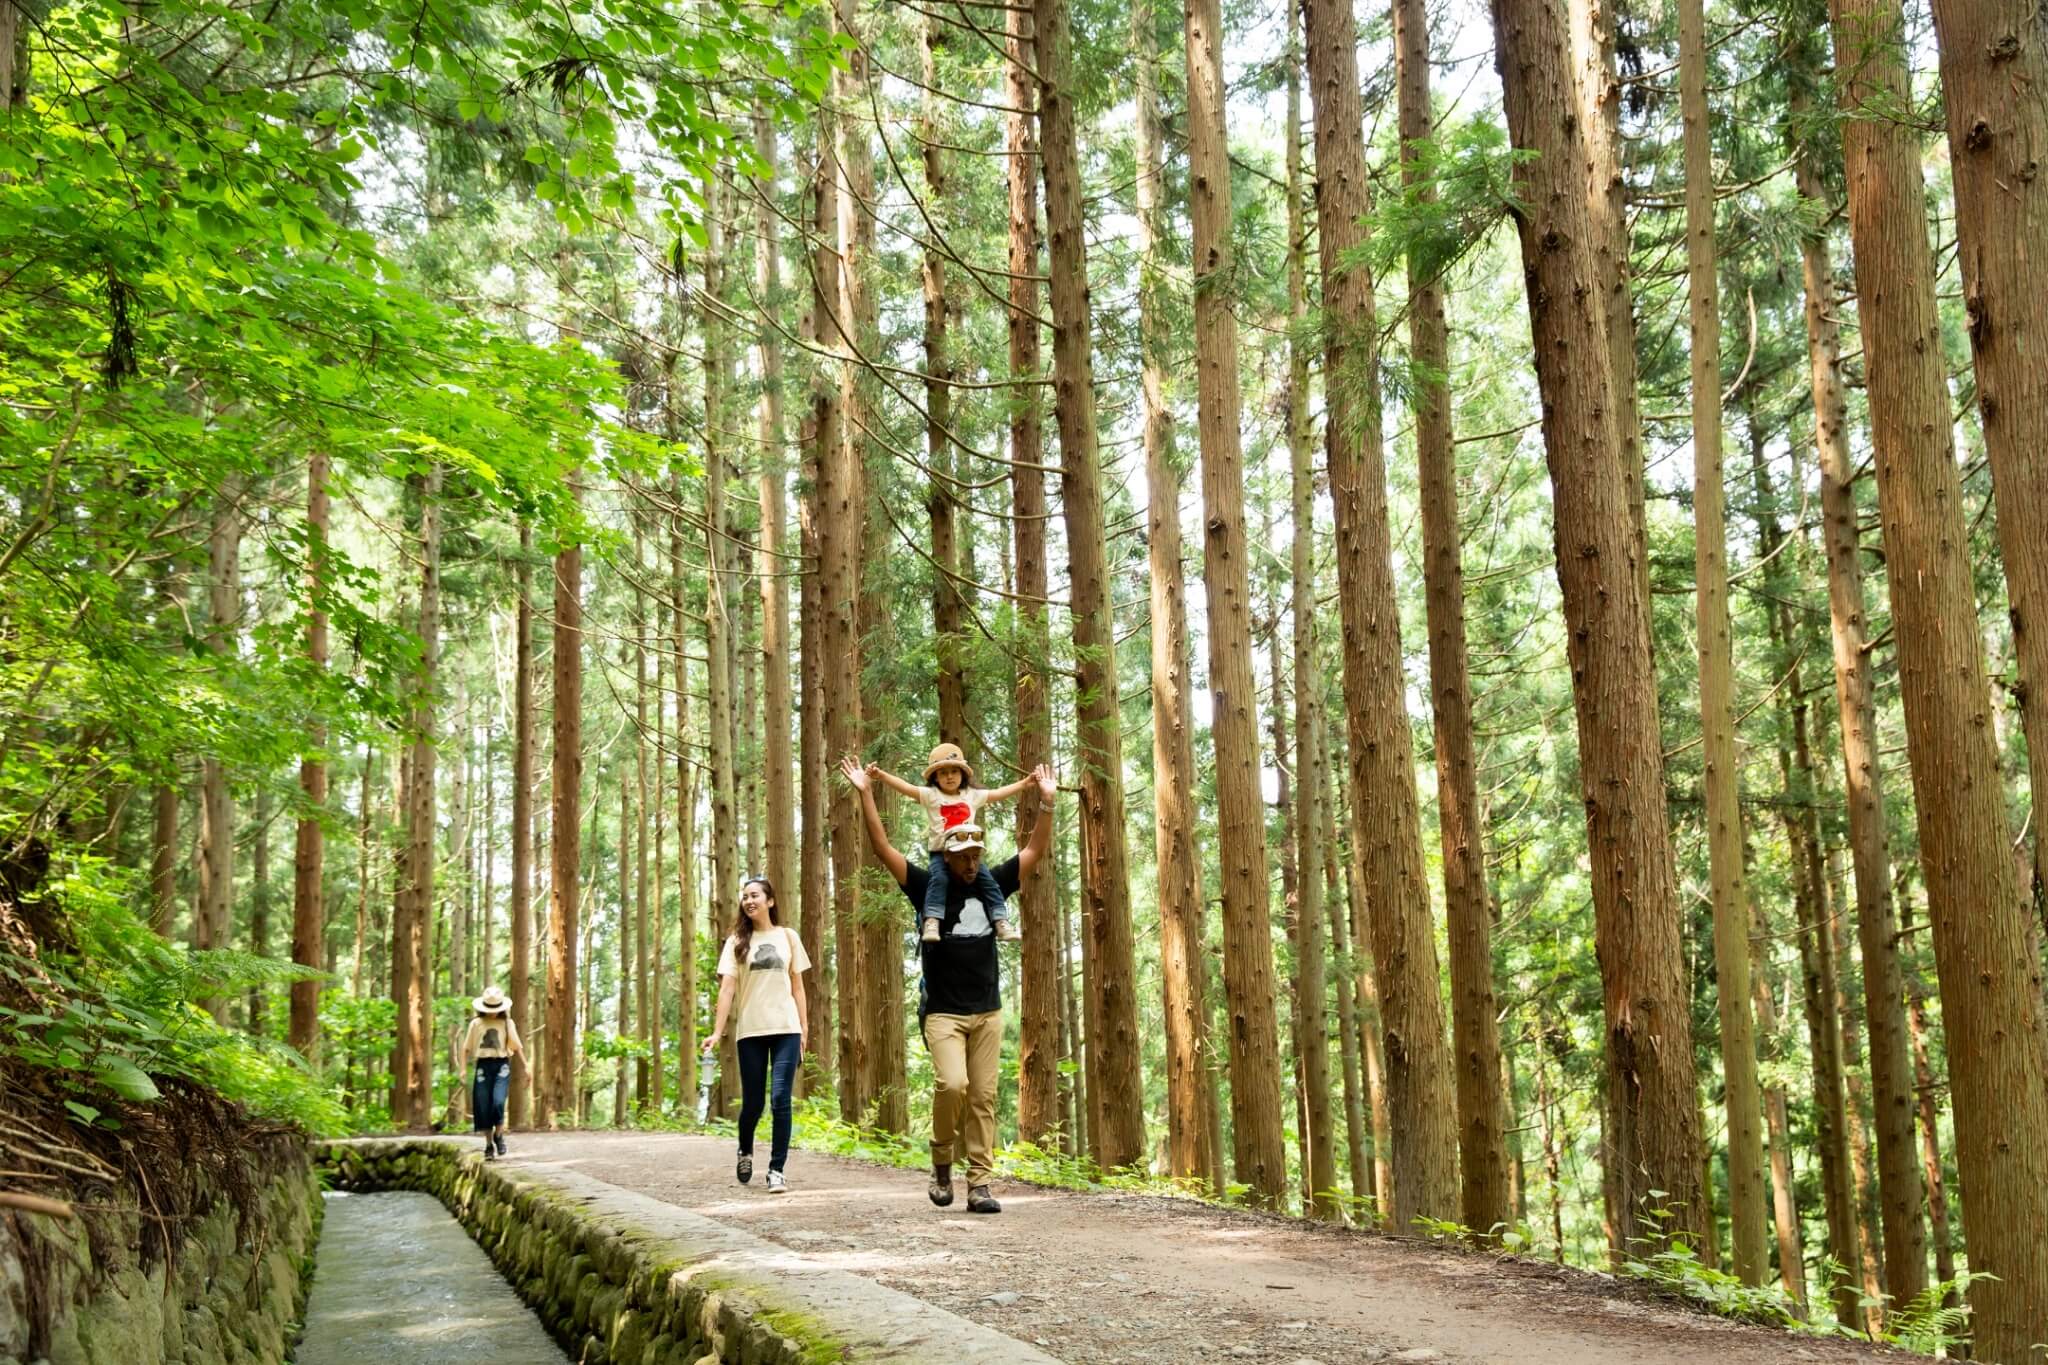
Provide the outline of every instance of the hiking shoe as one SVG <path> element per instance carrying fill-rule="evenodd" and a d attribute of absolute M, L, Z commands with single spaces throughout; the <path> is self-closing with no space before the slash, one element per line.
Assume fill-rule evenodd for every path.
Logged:
<path fill-rule="evenodd" d="M 968 1211 L 980 1214 L 996 1214 L 1001 1212 L 1001 1205 L 991 1194 L 989 1186 L 984 1184 L 971 1187 L 966 1207 Z"/>
<path fill-rule="evenodd" d="M 501 1134 L 495 1135 L 495 1146 L 497 1154 L 502 1157 L 506 1154 L 506 1145 L 504 1136 Z"/>
<path fill-rule="evenodd" d="M 766 1176 L 766 1191 L 772 1194 L 778 1194 L 788 1192 L 784 1172 L 770 1167 Z"/>
<path fill-rule="evenodd" d="M 932 1169 L 931 1178 L 928 1187 L 928 1195 L 933 1204 L 940 1207 L 946 1207 L 952 1204 L 954 1196 L 950 1164 L 935 1164 Z"/>
<path fill-rule="evenodd" d="M 737 1157 L 735 1171 L 737 1180 L 743 1184 L 750 1183 L 753 1170 L 753 1161 L 750 1153 L 740 1152 Z"/>
<path fill-rule="evenodd" d="M 939 921 L 934 919 L 925 919 L 920 939 L 925 942 L 939 942 L 941 937 Z"/>
<path fill-rule="evenodd" d="M 998 940 L 1007 941 L 1017 941 L 1022 937 L 1018 928 L 1008 919 L 996 921 L 995 930 L 995 936 Z"/>

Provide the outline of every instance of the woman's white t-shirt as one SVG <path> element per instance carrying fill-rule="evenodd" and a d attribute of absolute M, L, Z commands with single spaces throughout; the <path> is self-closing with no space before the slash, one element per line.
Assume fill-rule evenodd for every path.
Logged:
<path fill-rule="evenodd" d="M 791 984 L 791 969 L 802 973 L 811 965 L 799 938 L 786 927 L 775 926 L 753 933 L 744 965 L 736 959 L 737 938 L 729 935 L 723 945 L 717 969 L 719 975 L 734 977 L 734 1039 L 801 1032 L 802 1028 Z"/>

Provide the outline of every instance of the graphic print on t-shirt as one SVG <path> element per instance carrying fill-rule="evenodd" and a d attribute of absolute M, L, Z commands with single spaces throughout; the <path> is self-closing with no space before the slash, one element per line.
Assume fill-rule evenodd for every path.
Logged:
<path fill-rule="evenodd" d="M 993 931 L 985 906 L 979 897 L 971 895 L 964 900 L 951 931 L 951 937 L 974 938 L 989 936 Z"/>
<path fill-rule="evenodd" d="M 948 830 L 970 821 L 973 813 L 971 806 L 965 802 L 951 802 L 940 804 L 939 809 L 942 829 Z"/>
<path fill-rule="evenodd" d="M 487 1027 L 482 1034 L 481 1045 L 481 1050 L 496 1050 L 500 1047 L 498 1030 L 494 1027 Z"/>
<path fill-rule="evenodd" d="M 759 972 L 783 971 L 787 965 L 781 951 L 781 945 L 776 941 L 764 939 L 754 943 L 749 963 L 749 970 Z"/>

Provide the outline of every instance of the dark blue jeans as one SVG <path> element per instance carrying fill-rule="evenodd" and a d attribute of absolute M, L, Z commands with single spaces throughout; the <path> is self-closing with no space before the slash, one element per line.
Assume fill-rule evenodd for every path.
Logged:
<path fill-rule="evenodd" d="M 756 1128 L 764 1108 L 772 1101 L 770 1170 L 784 1170 L 791 1135 L 793 1082 L 801 1057 L 801 1037 L 797 1032 L 741 1038 L 735 1042 L 743 1097 L 738 1122 L 738 1143 L 740 1152 L 752 1155 Z"/>
<path fill-rule="evenodd" d="M 948 892 L 952 874 L 943 853 L 930 854 L 923 918 L 944 921 L 947 908 Z M 975 896 L 980 900 L 991 923 L 1001 922 L 1008 918 L 1007 902 L 987 863 L 980 864 L 974 884 Z"/>
<path fill-rule="evenodd" d="M 473 1131 L 481 1133 L 491 1132 L 503 1124 L 511 1074 L 510 1058 L 485 1058 L 476 1059 L 472 1089 Z"/>

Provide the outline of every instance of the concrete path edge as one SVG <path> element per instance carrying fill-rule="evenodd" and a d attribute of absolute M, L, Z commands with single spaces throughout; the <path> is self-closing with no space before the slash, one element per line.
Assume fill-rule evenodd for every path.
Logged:
<path fill-rule="evenodd" d="M 563 1166 L 513 1161 L 485 1163 L 473 1143 L 443 1138 L 337 1140 L 315 1146 L 315 1161 L 337 1189 L 421 1189 L 439 1198 L 573 1357 L 592 1365 L 821 1365 L 825 1362 L 871 1362 L 882 1365 L 1056 1365 L 1054 1358 L 1029 1345 L 877 1283 L 808 1261 L 799 1254 L 709 1218 L 616 1186 Z"/>

